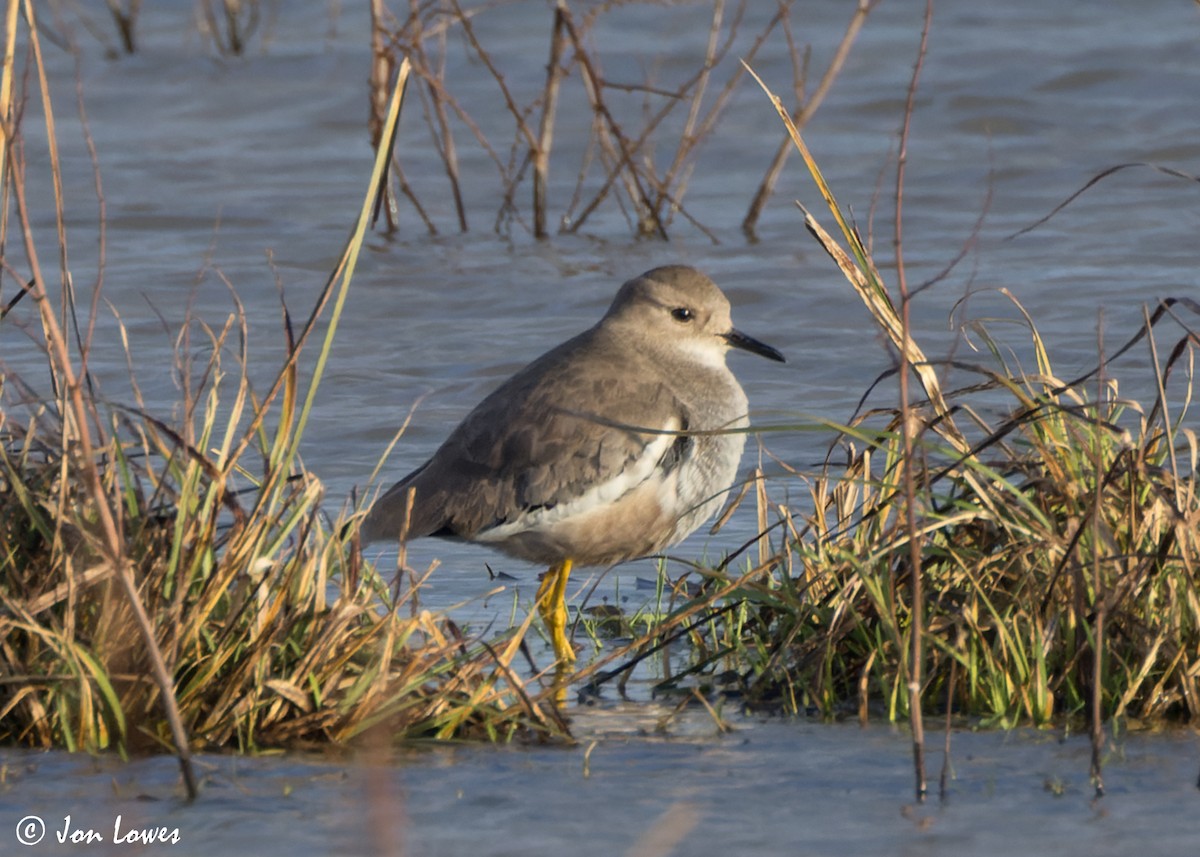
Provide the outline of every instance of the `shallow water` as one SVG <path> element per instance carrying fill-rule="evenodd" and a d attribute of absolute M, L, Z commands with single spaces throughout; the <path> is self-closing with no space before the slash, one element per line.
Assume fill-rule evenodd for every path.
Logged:
<path fill-rule="evenodd" d="M 903 816 L 911 781 L 906 737 L 884 728 L 743 722 L 735 734 L 717 737 L 702 719 L 647 738 L 635 728 L 659 715 L 647 702 L 577 712 L 581 735 L 600 734 L 584 778 L 582 749 L 441 748 L 408 755 L 381 773 L 322 761 L 206 759 L 210 781 L 197 808 L 173 803 L 174 764 L 6 752 L 0 854 L 12 850 L 10 817 L 36 811 L 109 825 L 118 810 L 179 826 L 185 841 L 171 852 L 349 853 L 404 841 L 412 854 L 625 853 L 673 806 L 687 831 L 678 853 L 1126 853 L 1146 836 L 1171 854 L 1197 842 L 1196 739 L 1184 735 L 1122 738 L 1108 768 L 1109 797 L 1091 804 L 1085 742 L 1038 735 L 960 734 L 952 802 Z M 333 506 L 365 481 L 390 436 L 417 402 L 416 416 L 388 466 L 389 481 L 417 465 L 486 391 L 533 356 L 594 322 L 621 281 L 659 263 L 683 261 L 705 269 L 731 294 L 737 326 L 787 353 L 787 366 L 734 355 L 760 427 L 846 418 L 889 361 L 863 308 L 801 225 L 794 198 L 821 216 L 818 198 L 798 162 L 790 163 L 752 244 L 738 226 L 782 131 L 762 94 L 745 83 L 699 154 L 684 203 L 720 243 L 676 217 L 669 242 L 636 241 L 618 208 L 607 203 L 579 234 L 534 243 L 518 225 L 504 236 L 491 231 L 501 194 L 495 168 L 462 128 L 459 140 L 471 231 L 458 234 L 447 187 L 416 109 L 406 117 L 400 140 L 405 170 L 440 231 L 430 238 L 411 209 L 402 209 L 400 235 L 368 240 L 304 447 L 306 464 L 326 481 Z M 927 353 L 976 359 L 953 333 L 963 318 L 1018 318 L 998 289 L 1007 289 L 1033 313 L 1062 378 L 1094 365 L 1100 316 L 1109 350 L 1132 334 L 1146 303 L 1168 295 L 1194 296 L 1200 186 L 1137 169 L 1109 178 L 1031 235 L 1005 240 L 1049 211 L 1104 167 L 1140 160 L 1200 173 L 1200 10 L 1192 4 L 1013 2 L 939 4 L 910 139 L 904 227 L 911 284 L 938 274 L 974 235 L 976 241 L 953 273 L 918 298 L 915 320 Z M 268 40 L 240 59 L 215 60 L 191 23 L 192 2 L 146 4 L 139 55 L 113 61 L 79 28 L 82 91 L 99 161 L 108 231 L 103 292 L 129 330 L 140 385 L 152 408 L 168 416 L 179 394 L 170 365 L 175 330 L 188 307 L 218 326 L 232 306 L 224 276 L 247 306 L 255 377 L 268 379 L 282 351 L 278 279 L 294 317 L 304 317 L 343 244 L 370 169 L 364 88 L 369 57 L 364 4 L 281 4 Z M 921 27 L 914 5 L 888 2 L 873 12 L 828 99 L 804 132 L 834 191 L 871 233 L 886 265 L 892 236 L 890 160 Z M 597 43 L 611 80 L 669 83 L 690 71 L 707 35 L 706 11 L 687 5 L 612 12 Z M 90 163 L 74 111 L 73 58 L 48 46 L 66 181 L 73 276 L 86 299 L 95 278 L 97 209 Z M 490 597 L 486 563 L 515 575 L 520 596 L 529 601 L 532 569 L 471 546 L 415 543 L 410 563 L 443 562 L 423 598 L 475 624 L 507 620 L 511 594 Z M 476 22 L 523 102 L 540 90 L 550 18 L 543 4 L 515 3 Z M 489 76 L 453 46 L 449 74 L 454 91 L 503 157 L 512 135 Z M 551 206 L 563 212 L 586 144 L 586 114 L 576 79 L 565 88 L 552 171 Z M 811 45 L 813 74 L 824 68 L 847 21 L 847 4 L 799 3 L 794 37 Z M 93 365 L 111 399 L 130 400 L 112 314 L 101 312 Z M 32 202 L 45 236 L 53 234 L 36 98 L 25 111 Z M 801 470 L 818 462 L 828 436 L 794 429 L 763 435 L 768 450 Z M 37 385 L 39 361 L 15 326 L 33 311 L 25 304 L 0 331 L 0 359 Z M 739 514 L 718 536 L 696 535 L 673 552 L 683 560 L 723 553 L 753 533 L 752 517 Z M 754 66 L 780 95 L 790 87 L 790 64 L 778 37 L 761 50 Z M 655 576 L 651 561 L 606 575 L 594 599 L 637 599 L 634 579 Z M 1144 348 L 1110 367 L 1130 394 L 1144 384 Z M 740 51 L 775 4 L 752 5 Z M 993 327 L 1027 357 L 1020 327 L 995 321 Z M 802 498 L 803 485 L 775 480 L 772 490 Z M 658 159 L 669 158 L 674 125 L 664 129 Z M 1047 777 L 1066 785 L 1061 797 L 1042 788 Z M 718 87 L 731 72 L 736 50 L 717 72 Z"/>
<path fill-rule="evenodd" d="M 174 798 L 178 767 L 167 757 L 126 763 L 59 753 L 6 752 L 5 782 L 0 787 L 0 852 L 51 855 L 127 853 L 129 845 L 113 843 L 114 832 L 164 828 L 179 841 L 147 846 L 144 853 L 324 855 L 328 854 L 495 855 L 842 855 L 881 854 L 914 855 L 1079 854 L 1193 854 L 1200 831 L 1194 737 L 1177 734 L 1123 737 L 1106 759 L 1109 794 L 1096 801 L 1086 775 L 1090 750 L 1086 738 L 1024 732 L 954 733 L 947 800 L 915 805 L 910 800 L 909 740 L 888 727 L 737 720 L 733 731 L 719 735 L 711 723 L 696 717 L 656 735 L 646 705 L 635 711 L 576 712 L 582 745 L 577 749 L 450 746 L 413 748 L 382 765 L 290 756 L 255 760 L 202 756 L 203 797 L 189 807 Z M 32 814 L 41 819 L 44 839 L 24 851 L 13 846 L 17 822 Z M 68 835 L 91 831 L 105 839 L 74 845 Z M 928 756 L 935 777 L 944 757 L 940 750 Z M 37 835 L 37 822 L 25 821 L 25 836 Z"/>

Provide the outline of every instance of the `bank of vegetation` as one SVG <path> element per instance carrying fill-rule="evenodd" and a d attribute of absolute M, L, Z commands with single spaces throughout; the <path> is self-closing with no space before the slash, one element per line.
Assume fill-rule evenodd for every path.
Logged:
<path fill-rule="evenodd" d="M 753 76 L 747 65 L 715 85 L 713 71 L 729 51 L 745 4 L 714 3 L 713 25 L 694 75 L 675 91 L 644 90 L 643 128 L 621 125 L 588 32 L 597 20 L 556 4 L 545 87 L 527 104 L 509 90 L 504 69 L 473 28 L 476 11 L 450 1 L 393 19 L 376 3 L 376 163 L 352 237 L 318 301 L 298 317 L 283 306 L 284 358 L 265 390 L 249 382 L 253 338 L 239 310 L 221 321 L 181 318 L 175 372 L 184 382 L 177 406 L 106 399 L 87 372 L 89 354 L 124 346 L 92 337 L 101 297 L 75 293 L 84 273 L 66 269 L 63 199 L 44 49 L 29 3 L 6 5 L 6 62 L 0 88 L 5 263 L 0 334 L 6 348 L 36 348 L 46 368 L 40 377 L 0 375 L 0 740 L 34 746 L 173 750 L 188 772 L 188 751 L 341 745 L 379 735 L 570 740 L 560 688 L 522 645 L 533 614 L 486 638 L 418 608 L 412 578 L 363 561 L 352 505 L 333 512 L 320 480 L 298 455 L 363 238 L 369 228 L 387 228 L 405 203 L 438 231 L 403 175 L 403 153 L 392 146 L 400 109 L 419 114 L 435 134 L 462 229 L 467 223 L 449 117 L 471 128 L 433 52 L 449 31 L 493 78 L 516 129 L 507 157 L 494 154 L 508 216 L 541 240 L 553 240 L 546 183 L 559 89 L 570 76 L 591 105 L 595 155 L 558 220 L 561 231 L 577 230 L 601 204 L 620 206 L 637 237 L 660 239 L 681 223 L 705 230 L 682 202 L 687 179 L 731 91 Z M 633 638 L 564 679 L 569 686 L 612 682 L 666 644 L 687 643 L 689 668 L 663 682 L 705 702 L 713 693 L 790 714 L 908 718 L 919 735 L 922 713 L 937 712 L 995 725 L 1193 721 L 1200 715 L 1200 608 L 1196 432 L 1189 427 L 1200 305 L 1182 298 L 1147 307 L 1143 325 L 1097 347 L 1095 368 L 1076 377 L 1061 377 L 1035 323 L 1013 299 L 1034 364 L 1025 366 L 983 326 L 973 330 L 971 358 L 944 362 L 926 354 L 910 323 L 902 257 L 887 281 L 805 148 L 801 131 L 845 58 L 841 49 L 809 99 L 792 108 L 777 100 L 783 145 L 746 210 L 748 233 L 789 154 L 803 159 L 826 204 L 803 219 L 874 318 L 895 359 L 873 394 L 894 385 L 896 405 L 855 413 L 833 427 L 826 466 L 801 478 L 807 502 L 782 507 L 776 480 L 758 480 L 742 501 L 756 504 L 762 532 L 750 550 L 696 573 Z M 28 159 L 19 103 L 40 101 L 50 147 L 45 158 L 59 230 L 40 231 L 26 195 Z M 1121 372 L 1134 353 L 1151 366 L 1154 393 L 1139 401 L 1121 395 Z M 668 165 L 647 156 L 663 121 L 678 109 L 687 129 Z M 786 6 L 750 44 L 790 37 Z M 136 7 L 113 12 L 128 51 L 135 49 Z M 864 2 L 849 21 L 846 50 L 871 9 Z M 212 18 L 214 32 L 243 23 Z"/>

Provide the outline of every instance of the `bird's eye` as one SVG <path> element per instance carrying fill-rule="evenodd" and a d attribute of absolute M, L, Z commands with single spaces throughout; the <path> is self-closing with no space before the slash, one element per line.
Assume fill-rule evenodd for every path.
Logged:
<path fill-rule="evenodd" d="M 693 311 L 685 307 L 681 307 L 670 310 L 670 314 L 674 320 L 685 323 L 690 321 L 694 318 Z"/>

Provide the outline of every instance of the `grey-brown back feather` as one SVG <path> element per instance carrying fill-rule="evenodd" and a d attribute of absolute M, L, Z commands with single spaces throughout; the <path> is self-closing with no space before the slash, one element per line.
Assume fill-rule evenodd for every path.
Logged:
<path fill-rule="evenodd" d="M 538 358 L 489 395 L 464 419 L 429 461 L 384 493 L 368 515 L 362 530 L 365 539 L 398 538 L 403 528 L 409 492 L 416 489 L 407 536 L 446 535 L 469 539 L 526 511 L 568 502 L 621 473 L 670 422 L 686 427 L 689 416 L 671 389 L 640 365 L 651 358 L 614 340 L 599 324 Z M 589 403 L 605 402 L 603 413 L 589 412 Z"/>

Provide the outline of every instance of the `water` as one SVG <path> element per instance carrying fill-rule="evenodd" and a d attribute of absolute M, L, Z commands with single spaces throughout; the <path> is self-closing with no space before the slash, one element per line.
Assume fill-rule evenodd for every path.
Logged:
<path fill-rule="evenodd" d="M 1089 748 L 1085 738 L 1032 733 L 955 733 L 948 801 L 912 804 L 907 737 L 890 728 L 771 721 L 739 723 L 725 735 L 694 716 L 665 735 L 627 730 L 632 717 L 623 712 L 579 713 L 583 746 L 577 749 L 455 746 L 413 748 L 382 764 L 289 757 L 251 760 L 212 756 L 200 757 L 204 796 L 191 808 L 169 796 L 178 770 L 171 758 L 125 762 L 56 753 L 9 752 L 0 797 L 0 852 L 51 855 L 126 853 L 130 846 L 112 842 L 118 815 L 121 831 L 163 828 L 179 842 L 146 846 L 145 854 L 202 855 L 217 853 L 274 854 L 552 855 L 717 854 L 790 855 L 989 855 L 1001 854 L 1192 854 L 1199 834 L 1195 739 L 1179 734 L 1125 737 L 1107 760 L 1108 796 L 1095 801 L 1086 774 Z M 12 846 L 17 820 L 36 814 L 46 827 L 36 849 Z M 94 831 L 105 839 L 88 845 L 57 842 L 69 814 L 71 831 Z M 929 753 L 935 776 L 943 754 Z"/>
<path fill-rule="evenodd" d="M 739 720 L 736 733 L 719 737 L 702 717 L 647 736 L 635 731 L 662 714 L 643 701 L 576 711 L 580 749 L 445 748 L 416 752 L 375 773 L 344 761 L 204 759 L 209 781 L 198 807 L 176 804 L 174 763 L 5 752 L 0 853 L 11 852 L 16 819 L 33 812 L 109 829 L 117 812 L 181 828 L 173 853 L 353 854 L 405 843 L 409 854 L 626 853 L 673 808 L 682 854 L 1125 852 L 1149 838 L 1167 854 L 1197 842 L 1196 743 L 1190 735 L 1122 737 L 1107 767 L 1108 798 L 1091 803 L 1085 742 L 1037 735 L 960 734 L 951 804 L 903 813 L 911 788 L 907 738 L 894 730 Z M 687 262 L 708 271 L 732 296 L 737 326 L 786 352 L 787 366 L 734 355 L 759 426 L 845 418 L 889 361 L 865 310 L 803 227 L 794 198 L 828 221 L 798 160 L 790 163 L 751 243 L 739 223 L 783 131 L 761 93 L 745 82 L 698 153 L 683 204 L 719 243 L 677 215 L 668 242 L 636 239 L 611 199 L 575 234 L 535 243 L 519 225 L 492 232 L 503 195 L 496 169 L 465 128 L 456 125 L 471 231 L 459 235 L 448 188 L 413 98 L 401 134 L 404 169 L 439 231 L 431 237 L 410 208 L 401 209 L 401 234 L 368 240 L 304 447 L 305 463 L 326 482 L 333 506 L 365 481 L 391 434 L 418 401 L 415 419 L 386 468 L 390 480 L 416 466 L 486 391 L 533 356 L 596 321 L 621 281 L 659 263 Z M 1200 186 L 1139 168 L 1112 176 L 1034 233 L 1007 241 L 1107 166 L 1140 160 L 1200 173 L 1200 80 L 1195 51 L 1200 14 L 1194 5 L 1115 2 L 1103 6 L 1014 0 L 1001 6 L 946 2 L 937 7 L 910 139 L 904 227 L 910 283 L 935 276 L 974 238 L 961 264 L 916 302 L 917 333 L 929 354 L 973 357 L 952 330 L 964 317 L 1018 318 L 998 289 L 1007 289 L 1033 313 L 1063 378 L 1093 365 L 1101 313 L 1109 348 L 1132 334 L 1145 304 L 1169 295 L 1194 296 Z M 61 26 L 79 39 L 83 99 L 98 154 L 107 229 L 103 292 L 129 331 L 140 385 L 152 409 L 168 416 L 179 393 L 170 367 L 175 331 L 187 308 L 217 326 L 232 306 L 225 278 L 247 307 L 254 377 L 268 380 L 281 354 L 280 287 L 294 317 L 305 317 L 356 216 L 372 156 L 366 136 L 367 19 L 362 4 L 279 4 L 268 39 L 239 59 L 215 59 L 192 23 L 192 2 L 146 4 L 138 55 L 111 61 L 67 9 Z M 827 100 L 804 133 L 830 184 L 890 263 L 892 172 L 900 115 L 921 27 L 917 4 L 887 2 L 873 12 Z M 702 5 L 612 11 L 595 39 L 609 80 L 675 85 L 693 69 L 709 28 Z M 86 298 L 96 277 L 98 203 L 74 102 L 74 58 L 47 44 L 65 174 L 72 275 Z M 509 595 L 490 598 L 486 562 L 513 574 L 526 602 L 534 570 L 476 547 L 416 543 L 411 564 L 443 561 L 424 598 L 433 607 L 467 602 L 459 618 L 479 625 L 508 614 Z M 551 16 L 544 4 L 525 1 L 479 16 L 476 25 L 522 104 L 541 90 Z M 504 160 L 514 133 L 489 75 L 452 40 L 448 76 L 452 90 Z M 565 82 L 551 176 L 552 224 L 567 209 L 591 122 L 576 76 Z M 848 18 L 847 4 L 799 3 L 794 38 L 812 46 L 812 75 L 824 69 Z M 42 237 L 54 234 L 36 98 L 26 108 L 31 203 Z M 92 367 L 113 400 L 130 400 L 113 315 L 102 306 Z M 38 384 L 40 363 L 17 328 L 32 319 L 28 300 L 0 330 L 0 358 Z M 803 469 L 819 460 L 827 437 L 794 430 L 763 435 L 768 451 Z M 719 555 L 754 532 L 753 519 L 739 514 L 720 535 L 697 534 L 673 552 L 682 559 Z M 761 48 L 754 67 L 784 96 L 792 70 L 779 35 Z M 716 94 L 775 4 L 753 4 L 735 48 L 713 75 Z M 655 575 L 649 561 L 607 575 L 593 598 L 633 597 L 635 578 Z M 1144 380 L 1144 348 L 1112 368 L 1132 394 Z M 641 96 L 612 97 L 628 132 L 639 121 Z M 664 164 L 673 154 L 678 121 L 660 131 L 656 159 Z M 994 325 L 1020 351 L 1020 328 Z M 779 500 L 804 487 L 775 480 Z M 41 264 L 53 276 L 55 255 L 46 243 Z M 599 741 L 583 771 L 588 735 Z"/>

